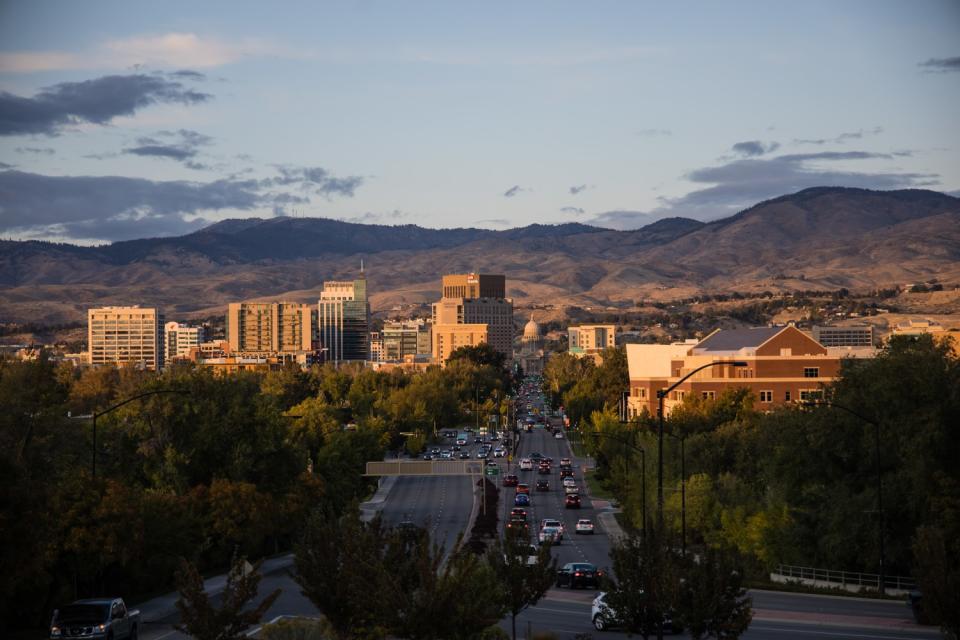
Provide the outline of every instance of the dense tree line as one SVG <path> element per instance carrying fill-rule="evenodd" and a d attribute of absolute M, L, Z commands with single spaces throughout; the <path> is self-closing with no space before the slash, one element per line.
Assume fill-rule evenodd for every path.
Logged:
<path fill-rule="evenodd" d="M 371 480 L 362 476 L 365 461 L 381 459 L 387 449 L 403 446 L 407 432 L 419 433 L 422 444 L 436 431 L 465 421 L 477 400 L 496 411 L 495 399 L 507 396 L 510 378 L 470 353 L 441 370 L 435 367 L 421 374 L 387 373 L 348 367 L 285 368 L 280 371 L 217 376 L 201 368 L 179 365 L 161 373 L 105 368 L 72 369 L 41 361 L 0 360 L 0 567 L 0 614 L 5 624 L 42 624 L 56 604 L 95 593 L 121 593 L 128 597 L 170 588 L 181 557 L 193 562 L 203 572 L 224 567 L 237 552 L 253 558 L 291 548 L 314 510 L 340 515 L 371 493 Z M 149 391 L 164 391 L 127 404 L 97 419 L 97 474 L 92 478 L 92 427 L 90 419 L 77 419 Z"/>
<path fill-rule="evenodd" d="M 847 362 L 838 380 L 825 390 L 827 401 L 814 407 L 795 405 L 767 413 L 756 410 L 755 399 L 744 389 L 727 392 L 712 401 L 689 396 L 666 420 L 665 463 L 665 521 L 676 534 L 681 530 L 680 437 L 684 438 L 686 465 L 686 523 L 688 544 L 700 547 L 736 547 L 756 578 L 779 563 L 878 573 L 880 515 L 877 511 L 877 432 L 879 428 L 886 569 L 888 575 L 914 576 L 933 593 L 944 584 L 953 595 L 942 611 L 960 611 L 956 588 L 960 556 L 960 378 L 960 362 L 946 343 L 923 336 L 894 338 L 876 359 Z M 586 429 L 599 436 L 583 439 L 597 457 L 598 474 L 619 499 L 632 526 L 642 528 L 641 448 L 647 452 L 646 500 L 648 517 L 653 516 L 656 503 L 656 422 L 650 415 L 630 424 L 621 424 L 616 413 L 593 412 Z"/>

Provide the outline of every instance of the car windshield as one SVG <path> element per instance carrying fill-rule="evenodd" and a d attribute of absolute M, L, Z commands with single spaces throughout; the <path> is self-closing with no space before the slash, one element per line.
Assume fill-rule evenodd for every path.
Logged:
<path fill-rule="evenodd" d="M 588 519 L 582 519 L 577 522 L 582 525 L 588 525 L 592 524 L 590 520 Z"/>
<path fill-rule="evenodd" d="M 594 571 L 595 567 L 591 564 L 583 563 L 575 564 L 571 566 L 572 570 L 577 571 Z"/>
<path fill-rule="evenodd" d="M 109 611 L 109 606 L 105 604 L 73 604 L 61 608 L 57 615 L 57 619 L 62 622 L 93 622 L 100 623 L 107 619 Z"/>

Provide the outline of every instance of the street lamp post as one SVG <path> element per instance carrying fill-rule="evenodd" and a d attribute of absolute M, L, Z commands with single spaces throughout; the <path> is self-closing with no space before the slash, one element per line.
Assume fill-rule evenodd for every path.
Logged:
<path fill-rule="evenodd" d="M 96 447 L 97 433 L 97 419 L 133 401 L 149 396 L 166 393 L 189 393 L 188 391 L 179 389 L 162 389 L 143 393 L 124 400 L 102 411 L 79 416 L 73 416 L 68 413 L 68 418 L 77 419 L 92 419 L 92 438 L 93 438 L 91 471 L 93 480 L 96 476 L 97 449 Z"/>
<path fill-rule="evenodd" d="M 677 381 L 668 387 L 657 391 L 658 405 L 658 420 L 659 424 L 658 435 L 658 522 L 663 523 L 663 447 L 664 425 L 664 398 L 673 390 L 699 371 L 713 366 L 726 365 L 734 367 L 745 367 L 749 364 L 744 361 L 714 361 L 695 368 Z"/>
<path fill-rule="evenodd" d="M 674 434 L 666 434 L 675 439 L 679 440 L 681 448 L 681 511 L 682 545 L 682 554 L 685 558 L 686 552 L 686 525 L 685 502 L 685 483 L 686 479 L 685 466 L 685 436 L 681 436 Z"/>

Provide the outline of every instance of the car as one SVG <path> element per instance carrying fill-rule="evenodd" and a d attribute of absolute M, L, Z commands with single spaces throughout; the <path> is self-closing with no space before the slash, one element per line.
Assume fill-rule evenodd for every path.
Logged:
<path fill-rule="evenodd" d="M 567 476 L 562 478 L 562 483 L 564 487 L 571 486 L 575 486 L 576 484 L 576 480 L 571 476 Z"/>
<path fill-rule="evenodd" d="M 461 459 L 469 459 L 470 455 L 468 451 L 461 451 L 459 455 L 460 460 Z"/>
<path fill-rule="evenodd" d="M 564 439 L 564 435 L 563 435 L 562 431 L 557 430 L 554 434 L 554 438 L 559 440 L 560 439 Z"/>
<path fill-rule="evenodd" d="M 448 430 L 443 432 L 443 437 L 448 438 L 452 438 L 456 437 L 457 433 L 453 431 Z"/>
<path fill-rule="evenodd" d="M 482 448 L 479 448 L 476 454 L 476 459 L 481 459 L 486 458 L 488 454 L 486 450 Z"/>
<path fill-rule="evenodd" d="M 510 517 L 521 516 L 525 519 L 527 518 L 528 512 L 526 508 L 520 507 L 512 507 Z"/>
<path fill-rule="evenodd" d="M 431 449 L 430 453 L 435 456 L 440 454 L 440 449 L 436 447 L 435 447 Z"/>
<path fill-rule="evenodd" d="M 570 458 L 561 458 L 559 462 L 560 467 L 562 468 L 567 467 L 571 467 L 572 466 L 572 462 Z"/>
<path fill-rule="evenodd" d="M 575 526 L 575 534 L 594 534 L 594 525 L 590 519 L 580 518 L 577 522 Z"/>
<path fill-rule="evenodd" d="M 545 518 L 540 521 L 539 529 L 542 529 L 548 527 L 555 527 L 560 529 L 561 533 L 565 532 L 565 528 L 563 524 L 560 520 L 552 518 Z"/>
<path fill-rule="evenodd" d="M 502 482 L 503 486 L 517 486 L 519 482 L 518 476 L 514 474 L 504 474 Z"/>
<path fill-rule="evenodd" d="M 572 468 L 562 468 L 561 466 L 560 473 L 561 474 L 559 474 L 561 478 L 565 478 L 570 477 L 571 479 L 574 475 Z"/>
<path fill-rule="evenodd" d="M 114 639 L 137 640 L 141 619 L 140 611 L 136 609 L 128 609 L 122 598 L 94 598 L 79 600 L 54 610 L 49 629 L 49 637 L 53 640 L 70 637 L 80 637 L 93 640 Z"/>
<path fill-rule="evenodd" d="M 569 509 L 574 508 L 581 508 L 581 500 L 579 494 L 568 494 L 565 499 L 565 508 Z"/>
<path fill-rule="evenodd" d="M 541 529 L 538 535 L 538 540 L 541 545 L 547 542 L 558 545 L 562 543 L 562 534 L 558 527 L 546 527 Z"/>
<path fill-rule="evenodd" d="M 474 438 L 474 444 L 481 444 L 482 442 L 482 438 L 478 436 Z"/>
<path fill-rule="evenodd" d="M 505 450 L 501 447 L 497 447 L 494 451 L 494 457 L 504 457 L 505 455 Z"/>
<path fill-rule="evenodd" d="M 530 488 L 528 484 L 524 483 L 519 483 L 516 488 L 516 493 L 521 494 L 530 494 Z"/>
<path fill-rule="evenodd" d="M 530 500 L 528 494 L 519 493 L 515 496 L 515 500 L 514 502 L 515 506 L 530 506 Z"/>
<path fill-rule="evenodd" d="M 592 602 L 591 613 L 591 620 L 595 629 L 601 631 L 623 626 L 616 613 L 605 601 L 606 593 L 602 592 L 596 596 Z M 666 612 L 664 616 L 662 628 L 663 633 L 668 634 L 680 634 L 683 630 L 683 626 L 675 618 L 671 612 Z"/>
<path fill-rule="evenodd" d="M 517 517 L 512 517 L 506 524 L 506 529 L 514 533 L 521 533 L 529 535 L 529 524 L 525 518 Z"/>
<path fill-rule="evenodd" d="M 537 491 L 549 491 L 550 487 L 549 485 L 549 481 L 545 480 L 537 480 L 535 487 Z"/>
<path fill-rule="evenodd" d="M 519 461 L 519 466 L 521 470 L 532 470 L 532 460 L 528 458 L 524 458 Z"/>
<path fill-rule="evenodd" d="M 422 457 L 423 460 L 433 460 L 434 456 L 433 455 L 429 453 L 425 453 Z"/>
<path fill-rule="evenodd" d="M 529 458 L 533 461 L 535 461 L 539 462 L 542 458 L 543 460 L 543 455 L 538 452 L 532 452 L 529 456 Z"/>
<path fill-rule="evenodd" d="M 565 486 L 564 491 L 565 495 L 580 495 L 580 488 L 575 485 L 573 486 Z"/>
<path fill-rule="evenodd" d="M 557 588 L 566 586 L 572 589 L 579 587 L 599 588 L 599 582 L 604 573 L 594 565 L 589 563 L 575 562 L 565 564 L 562 568 L 558 570 L 556 584 Z"/>
<path fill-rule="evenodd" d="M 440 455 L 441 460 L 442 459 L 452 459 L 453 456 L 451 452 L 447 451 L 442 451 Z"/>
<path fill-rule="evenodd" d="M 538 473 L 542 475 L 549 475 L 551 472 L 551 466 L 548 464 L 540 464 L 538 468 Z"/>
<path fill-rule="evenodd" d="M 458 446 L 465 446 L 467 445 L 467 441 L 466 437 L 462 436 L 458 437 L 455 443 Z"/>

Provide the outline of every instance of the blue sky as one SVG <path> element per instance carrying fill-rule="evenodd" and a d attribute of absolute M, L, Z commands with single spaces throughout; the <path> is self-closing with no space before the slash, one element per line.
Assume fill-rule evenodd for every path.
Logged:
<path fill-rule="evenodd" d="M 504 228 L 535 223 L 577 222 L 632 229 L 669 215 L 713 220 L 774 196 L 821 184 L 885 189 L 918 187 L 950 192 L 960 189 L 960 3 L 953 1 L 596 3 L 294 2 L 30 2 L 0 3 L 0 236 L 90 242 L 184 233 L 223 218 L 283 215 L 319 216 L 371 223 Z"/>

